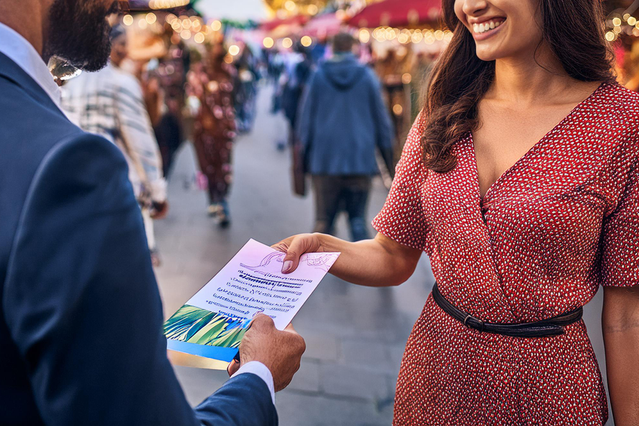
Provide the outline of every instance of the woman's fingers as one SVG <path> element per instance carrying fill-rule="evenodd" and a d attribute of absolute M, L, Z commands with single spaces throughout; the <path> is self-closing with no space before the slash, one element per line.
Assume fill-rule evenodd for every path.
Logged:
<path fill-rule="evenodd" d="M 282 273 L 287 274 L 296 270 L 299 264 L 300 257 L 305 253 L 311 251 L 310 242 L 312 236 L 307 234 L 302 234 L 293 238 L 288 245 L 285 256 L 283 260 Z"/>
<path fill-rule="evenodd" d="M 286 254 L 283 260 L 282 273 L 287 274 L 296 270 L 299 264 L 300 257 L 305 253 L 321 251 L 319 240 L 316 234 L 300 234 L 281 241 L 271 247 Z"/>

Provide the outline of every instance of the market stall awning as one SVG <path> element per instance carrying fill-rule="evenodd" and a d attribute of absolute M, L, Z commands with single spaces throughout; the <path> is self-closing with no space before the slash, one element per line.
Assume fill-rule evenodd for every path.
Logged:
<path fill-rule="evenodd" d="M 434 22 L 441 16 L 441 0 L 385 0 L 380 2 L 371 4 L 363 9 L 347 21 L 349 25 L 362 28 L 370 28 L 382 26 L 401 27 L 405 27 L 421 25 Z"/>
<path fill-rule="evenodd" d="M 304 15 L 296 15 L 289 18 L 281 19 L 276 18 L 272 20 L 263 22 L 260 26 L 260 30 L 267 32 L 271 31 L 281 26 L 300 26 L 304 24 L 308 21 L 308 17 Z"/>
<path fill-rule="evenodd" d="M 344 24 L 343 21 L 338 18 L 335 13 L 324 13 L 326 14 L 319 15 L 311 19 L 304 27 L 302 31 L 303 35 L 308 35 L 312 37 L 322 37 L 331 36 L 339 33 Z"/>

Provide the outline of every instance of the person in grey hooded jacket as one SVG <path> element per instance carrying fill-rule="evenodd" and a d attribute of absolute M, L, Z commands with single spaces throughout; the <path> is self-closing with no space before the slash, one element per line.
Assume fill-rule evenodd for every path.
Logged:
<path fill-rule="evenodd" d="M 338 213 L 343 210 L 347 211 L 353 241 L 369 238 L 365 217 L 372 176 L 379 173 L 376 157 L 377 148 L 387 164 L 391 164 L 393 137 L 392 125 L 382 98 L 380 83 L 372 70 L 359 62 L 352 52 L 354 40 L 350 34 L 340 33 L 333 40 L 333 57 L 320 65 L 311 78 L 301 105 L 297 131 L 303 146 L 307 171 L 312 177 L 316 208 L 316 214 L 314 232 L 333 234 L 334 221 Z"/>

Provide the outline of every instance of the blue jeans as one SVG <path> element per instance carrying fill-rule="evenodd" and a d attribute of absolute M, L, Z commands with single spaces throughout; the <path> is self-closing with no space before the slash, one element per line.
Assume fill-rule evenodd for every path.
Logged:
<path fill-rule="evenodd" d="M 323 175 L 313 175 L 312 179 L 315 198 L 315 206 L 316 214 L 314 232 L 329 234 L 334 234 L 334 223 L 337 216 L 342 210 L 348 214 L 351 236 L 353 241 L 357 241 L 370 238 L 366 220 L 367 204 L 371 186 L 371 177 L 366 175 L 335 176 Z"/>

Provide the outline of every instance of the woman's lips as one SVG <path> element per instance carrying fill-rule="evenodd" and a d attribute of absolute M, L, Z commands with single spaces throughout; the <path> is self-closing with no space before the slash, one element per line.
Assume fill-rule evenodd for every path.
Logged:
<path fill-rule="evenodd" d="M 476 23 L 472 25 L 472 31 L 473 36 L 477 41 L 486 39 L 498 32 L 506 21 L 506 18 L 492 18 L 494 19 L 487 20 L 480 23 Z"/>

